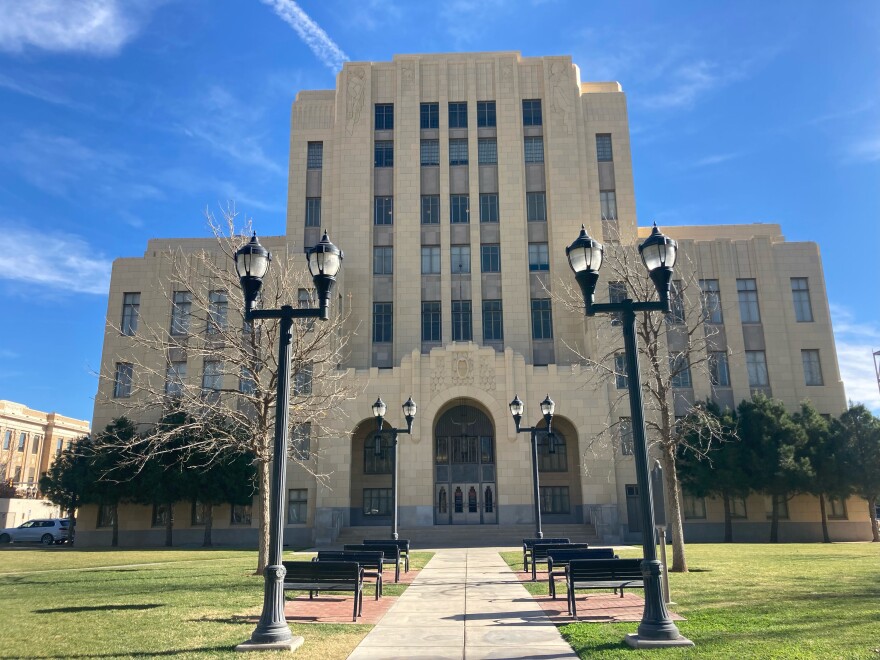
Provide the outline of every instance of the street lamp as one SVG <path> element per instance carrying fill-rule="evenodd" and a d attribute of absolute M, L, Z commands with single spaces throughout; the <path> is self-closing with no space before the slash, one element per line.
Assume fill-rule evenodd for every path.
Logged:
<path fill-rule="evenodd" d="M 654 519 L 653 498 L 649 476 L 646 436 L 636 333 L 636 312 L 670 311 L 669 295 L 672 276 L 677 254 L 677 242 L 660 232 L 655 223 L 652 233 L 638 249 L 659 296 L 659 301 L 634 301 L 630 298 L 614 303 L 594 303 L 594 294 L 604 254 L 604 246 L 588 235 L 583 225 L 579 237 L 565 250 L 569 263 L 581 288 L 587 317 L 599 313 L 620 314 L 625 344 L 626 370 L 631 415 L 636 473 L 640 497 L 643 552 L 642 571 L 644 580 L 645 602 L 642 620 L 636 634 L 626 635 L 626 641 L 631 647 L 646 648 L 673 646 L 693 646 L 692 642 L 681 635 L 666 609 L 661 586 L 662 564 L 657 560 L 654 536 Z"/>
<path fill-rule="evenodd" d="M 294 308 L 290 305 L 284 305 L 279 309 L 258 309 L 257 304 L 261 287 L 271 261 L 271 254 L 259 243 L 255 231 L 251 239 L 235 253 L 235 266 L 244 295 L 244 318 L 248 321 L 260 319 L 280 319 L 276 406 L 270 501 L 269 555 L 264 574 L 265 581 L 263 610 L 256 628 L 249 641 L 235 647 L 240 651 L 293 649 L 302 644 L 302 637 L 294 638 L 284 616 L 284 577 L 286 572 L 282 564 L 283 538 L 282 504 L 286 486 L 287 440 L 289 421 L 290 346 L 294 319 L 311 318 L 329 319 L 329 304 L 331 293 L 343 261 L 343 253 L 330 241 L 326 231 L 318 244 L 307 251 L 308 264 L 316 290 L 319 303 L 319 308 Z"/>
<path fill-rule="evenodd" d="M 534 514 L 536 529 L 536 538 L 543 539 L 540 506 L 540 490 L 539 485 L 538 462 L 537 434 L 540 429 L 536 427 L 521 428 L 520 424 L 524 410 L 524 403 L 516 395 L 509 405 L 510 411 L 514 420 L 517 433 L 530 433 L 532 460 Z M 555 444 L 552 432 L 552 420 L 555 408 L 555 404 L 548 394 L 540 404 L 541 411 L 545 420 L 548 443 L 548 449 L 549 453 L 555 453 Z"/>
<path fill-rule="evenodd" d="M 375 403 L 371 406 L 373 414 L 377 421 L 377 433 L 375 437 L 375 446 L 374 451 L 376 456 L 380 456 L 382 452 L 382 435 L 387 432 L 391 433 L 391 442 L 393 462 L 392 475 L 392 517 L 391 536 L 393 540 L 398 540 L 398 454 L 397 450 L 398 444 L 397 438 L 398 434 L 411 434 L 413 422 L 418 408 L 410 396 L 402 407 L 407 426 L 399 429 L 392 427 L 383 430 L 384 418 L 387 408 L 380 396 Z"/>

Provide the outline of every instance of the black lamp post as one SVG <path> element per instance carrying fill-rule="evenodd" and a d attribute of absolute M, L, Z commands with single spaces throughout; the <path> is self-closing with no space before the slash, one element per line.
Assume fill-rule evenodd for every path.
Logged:
<path fill-rule="evenodd" d="M 515 399 L 510 402 L 509 407 L 515 423 L 517 433 L 530 433 L 532 460 L 534 514 L 536 529 L 536 538 L 543 539 L 540 505 L 540 495 L 538 461 L 538 455 L 537 434 L 540 429 L 536 427 L 521 428 L 520 424 L 524 410 L 524 403 L 515 395 Z M 546 430 L 548 442 L 548 449 L 549 453 L 555 453 L 555 444 L 552 432 L 552 420 L 555 408 L 555 404 L 548 394 L 540 404 L 541 409 L 546 425 Z"/>
<path fill-rule="evenodd" d="M 649 476 L 645 426 L 636 331 L 636 312 L 670 311 L 669 294 L 677 250 L 677 243 L 660 232 L 655 223 L 652 233 L 639 248 L 639 252 L 659 295 L 659 301 L 635 301 L 629 298 L 617 303 L 594 303 L 594 294 L 604 253 L 603 245 L 589 236 L 583 226 L 579 236 L 566 250 L 569 263 L 581 288 L 587 317 L 602 313 L 621 314 L 625 344 L 626 370 L 631 414 L 636 472 L 640 497 L 643 552 L 642 570 L 645 587 L 645 603 L 642 620 L 635 635 L 627 635 L 626 642 L 635 648 L 648 648 L 664 646 L 692 646 L 693 642 L 683 637 L 669 615 L 665 605 L 661 583 L 662 566 L 656 555 L 653 498 Z"/>
<path fill-rule="evenodd" d="M 384 433 L 391 433 L 391 447 L 393 460 L 392 475 L 392 517 L 391 536 L 393 540 L 398 540 L 398 442 L 397 438 L 398 434 L 411 434 L 413 421 L 418 408 L 410 396 L 402 407 L 407 426 L 399 429 L 392 427 L 383 429 L 387 406 L 379 397 L 371 407 L 373 414 L 377 421 L 377 433 L 375 437 L 375 455 L 380 456 L 382 452 L 382 437 Z"/>
<path fill-rule="evenodd" d="M 308 266 L 312 276 L 319 302 L 319 308 L 295 308 L 287 304 L 278 309 L 256 309 L 259 293 L 272 256 L 259 242 L 255 233 L 250 241 L 235 253 L 235 265 L 244 295 L 244 318 L 248 321 L 260 319 L 280 319 L 275 427 L 272 467 L 272 489 L 270 495 L 270 530 L 268 564 L 264 571 L 265 584 L 263 608 L 258 624 L 249 641 L 235 648 L 242 651 L 292 649 L 302 644 L 302 638 L 294 638 L 285 618 L 283 585 L 285 573 L 282 561 L 284 523 L 282 514 L 283 500 L 286 486 L 287 442 L 289 419 L 290 350 L 293 320 L 305 318 L 318 318 L 328 321 L 330 296 L 343 260 L 343 253 L 331 242 L 325 232 L 320 242 L 307 251 Z"/>

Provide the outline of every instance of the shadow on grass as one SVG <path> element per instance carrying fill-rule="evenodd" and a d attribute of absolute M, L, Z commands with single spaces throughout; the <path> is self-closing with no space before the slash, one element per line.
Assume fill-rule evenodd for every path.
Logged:
<path fill-rule="evenodd" d="M 190 654 L 201 652 L 215 652 L 232 651 L 233 645 L 218 645 L 216 646 L 198 647 L 160 651 L 122 651 L 113 653 L 99 654 L 81 654 L 73 655 L 69 654 L 57 655 L 28 655 L 33 660 L 55 660 L 101 658 L 138 657 L 152 658 L 153 657 L 171 657 L 179 655 Z"/>
<path fill-rule="evenodd" d="M 160 604 L 124 604 L 122 605 L 108 605 L 86 606 L 75 606 L 33 610 L 34 613 L 41 614 L 68 613 L 103 611 L 124 610 L 147 610 L 163 606 Z"/>

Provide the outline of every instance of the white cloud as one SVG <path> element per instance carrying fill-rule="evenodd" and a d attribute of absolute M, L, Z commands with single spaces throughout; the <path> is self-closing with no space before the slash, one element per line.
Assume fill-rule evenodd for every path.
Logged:
<path fill-rule="evenodd" d="M 840 374 L 845 386 L 847 399 L 857 403 L 862 403 L 880 415 L 880 392 L 874 367 L 873 352 L 880 349 L 880 327 L 875 323 L 861 323 L 856 320 L 852 312 L 843 306 L 831 304 L 831 308 Z"/>
<path fill-rule="evenodd" d="M 713 154 L 697 160 L 693 165 L 695 167 L 703 167 L 712 166 L 735 159 L 741 156 L 742 154 L 738 152 Z"/>
<path fill-rule="evenodd" d="M 56 52 L 85 52 L 100 55 L 113 55 L 139 32 L 148 13 L 158 3 L 141 0 L 16 0 L 0 0 L 0 50 L 19 53 L 29 47 Z"/>
<path fill-rule="evenodd" d="M 727 76 L 721 73 L 715 64 L 705 61 L 696 61 L 677 66 L 674 71 L 670 72 L 671 87 L 663 92 L 646 96 L 643 101 L 644 106 L 654 109 L 667 109 L 679 107 L 691 107 L 700 96 L 724 83 Z"/>
<path fill-rule="evenodd" d="M 263 3 L 271 7 L 277 15 L 294 29 L 302 40 L 312 51 L 319 60 L 333 71 L 338 72 L 349 58 L 321 27 L 302 10 L 297 3 L 292 0 L 262 0 Z"/>
<path fill-rule="evenodd" d="M 859 162 L 876 162 L 880 161 L 880 134 L 875 136 L 865 137 L 852 143 L 849 149 L 849 155 L 852 160 Z"/>
<path fill-rule="evenodd" d="M 102 254 L 98 254 L 79 236 L 58 232 L 44 232 L 5 221 L 0 221 L 0 248 L 8 254 L 16 254 L 16 267 L 0 270 L 0 279 L 16 281 L 58 291 L 105 295 L 109 289 L 111 261 Z"/>

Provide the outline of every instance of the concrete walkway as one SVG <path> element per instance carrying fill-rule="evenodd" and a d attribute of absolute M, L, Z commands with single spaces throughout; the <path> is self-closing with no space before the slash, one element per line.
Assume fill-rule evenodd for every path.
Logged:
<path fill-rule="evenodd" d="M 439 550 L 395 604 L 349 656 L 350 660 L 365 660 L 401 658 L 471 659 L 503 659 L 576 660 L 576 656 L 537 603 L 498 554 L 499 548 Z"/>

